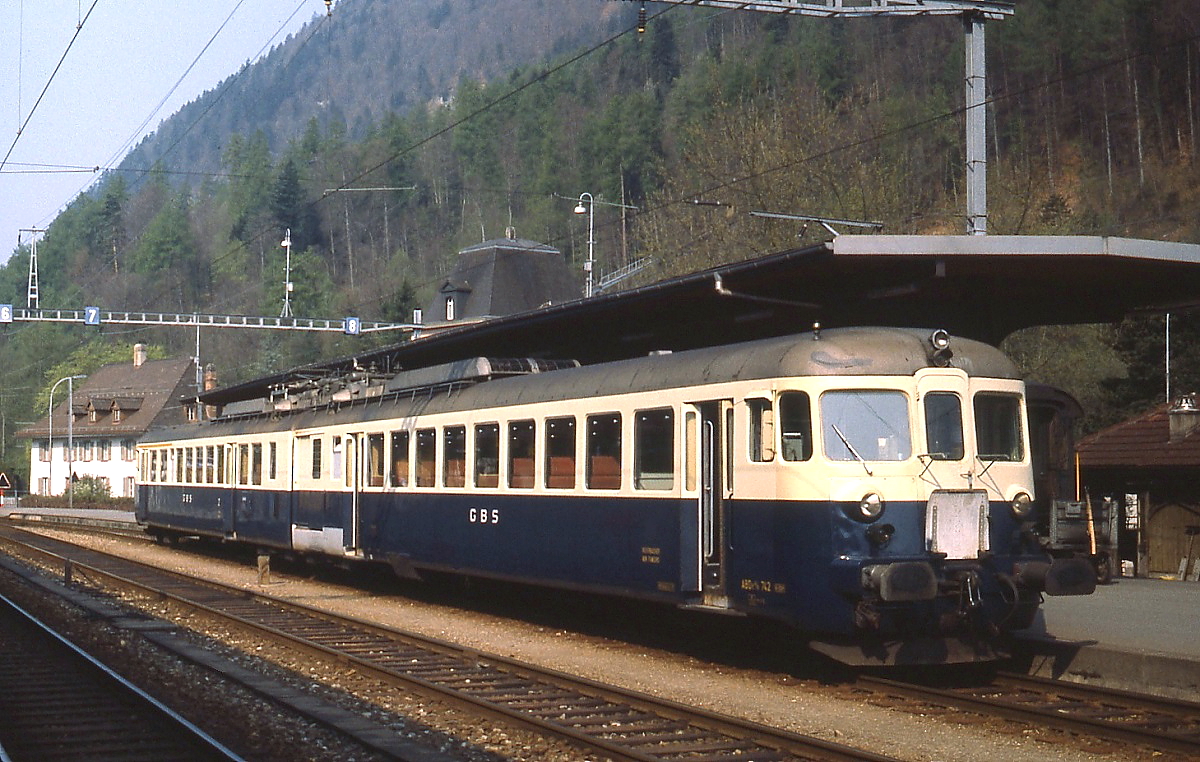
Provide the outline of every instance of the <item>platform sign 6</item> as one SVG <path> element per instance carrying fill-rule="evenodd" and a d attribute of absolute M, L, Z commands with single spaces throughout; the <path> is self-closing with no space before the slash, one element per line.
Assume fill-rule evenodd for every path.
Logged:
<path fill-rule="evenodd" d="M 11 304 L 0 305 L 0 323 L 13 323 L 13 308 Z"/>
<path fill-rule="evenodd" d="M 101 324 L 100 308 L 96 307 L 84 307 L 84 319 L 85 325 L 97 326 Z"/>
<path fill-rule="evenodd" d="M 344 333 L 347 335 L 359 335 L 361 331 L 361 320 L 356 317 L 346 317 L 344 320 Z"/>

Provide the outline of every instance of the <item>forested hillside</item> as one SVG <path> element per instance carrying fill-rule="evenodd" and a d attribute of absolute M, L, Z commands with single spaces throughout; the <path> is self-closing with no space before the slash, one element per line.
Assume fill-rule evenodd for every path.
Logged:
<path fill-rule="evenodd" d="M 278 315 L 283 297 L 283 230 L 292 229 L 295 315 L 406 320 L 465 245 L 515 232 L 560 248 L 577 272 L 586 253 L 587 221 L 571 212 L 584 191 L 609 204 L 596 206 L 596 248 L 602 273 L 648 256 L 653 264 L 624 286 L 796 245 L 798 226 L 747 215 L 762 210 L 881 221 L 890 233 L 963 232 L 962 26 L 947 18 L 833 21 L 651 4 L 647 31 L 636 34 L 636 5 L 599 0 L 341 1 L 335 14 L 179 112 L 55 221 L 39 247 L 42 306 Z M 989 24 L 989 231 L 1116 235 L 1200 242 L 1200 168 L 1195 159 L 1200 78 L 1200 6 L 1183 0 L 1026 0 L 1010 20 Z M 1163 317 L 1110 326 L 1036 329 L 1006 343 L 1031 377 L 1068 387 L 1085 404 L 1094 427 L 1163 399 Z M 15 471 L 27 456 L 11 439 L 15 423 L 36 417 L 35 395 L 60 376 L 95 368 L 113 344 L 150 343 L 173 355 L 192 355 L 196 336 L 188 331 L 7 325 L 0 334 L 0 406 L 6 419 L 4 465 Z M 201 335 L 201 354 L 228 383 L 321 357 L 349 354 L 369 340 L 213 330 Z M 1200 318 L 1183 313 L 1172 317 L 1174 389 L 1200 389 Z M 29 252 L 19 249 L 0 272 L 0 302 L 24 304 Z M 820 240 L 814 227 L 800 241 Z"/>

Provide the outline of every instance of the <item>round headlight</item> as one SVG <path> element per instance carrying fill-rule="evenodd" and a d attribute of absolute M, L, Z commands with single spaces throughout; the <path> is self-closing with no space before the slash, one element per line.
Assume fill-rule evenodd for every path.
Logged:
<path fill-rule="evenodd" d="M 1011 505 L 1014 516 L 1019 519 L 1023 519 L 1029 516 L 1033 508 L 1033 500 L 1029 494 L 1022 492 L 1017 495 L 1012 501 Z"/>
<path fill-rule="evenodd" d="M 873 521 L 877 519 L 882 515 L 884 508 L 883 499 L 876 493 L 869 493 L 860 500 L 858 507 L 858 519 L 865 521 Z"/>

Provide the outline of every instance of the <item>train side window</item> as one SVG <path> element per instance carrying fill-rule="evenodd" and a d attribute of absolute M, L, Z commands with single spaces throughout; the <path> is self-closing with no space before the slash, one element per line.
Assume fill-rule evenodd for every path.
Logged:
<path fill-rule="evenodd" d="M 962 460 L 965 454 L 962 421 L 961 401 L 957 394 L 946 392 L 932 392 L 925 395 L 924 405 L 927 453 L 933 460 Z"/>
<path fill-rule="evenodd" d="M 698 441 L 698 417 L 694 411 L 687 411 L 685 415 L 684 435 L 685 443 L 684 467 L 685 471 L 685 489 L 692 491 L 697 488 L 697 463 Z"/>
<path fill-rule="evenodd" d="M 621 450 L 622 446 L 621 417 L 618 413 L 587 416 L 587 463 L 586 486 L 591 489 L 600 489 L 615 490 L 621 488 Z"/>
<path fill-rule="evenodd" d="M 494 488 L 499 486 L 499 463 L 500 431 L 498 423 L 487 423 L 474 426 L 474 486 L 485 488 Z"/>
<path fill-rule="evenodd" d="M 674 466 L 675 462 L 674 441 L 675 426 L 673 409 L 665 408 L 637 412 L 634 421 L 634 488 L 645 490 L 671 490 L 674 486 Z"/>
<path fill-rule="evenodd" d="M 826 391 L 821 397 L 822 436 L 825 455 L 833 461 L 902 461 L 911 457 L 911 438 L 907 397 L 901 391 L 879 390 Z"/>
<path fill-rule="evenodd" d="M 277 479 L 278 467 L 278 448 L 276 442 L 269 442 L 268 474 L 268 478 L 273 481 Z"/>
<path fill-rule="evenodd" d="M 443 429 L 443 484 L 447 487 L 465 487 L 466 450 L 466 430 L 464 426 L 450 426 Z"/>
<path fill-rule="evenodd" d="M 573 489 L 575 485 L 576 459 L 576 423 L 574 417 L 548 419 L 545 424 L 546 472 L 546 487 L 553 489 Z"/>
<path fill-rule="evenodd" d="M 749 456 L 751 461 L 758 462 L 768 462 L 773 460 L 775 456 L 775 425 L 774 412 L 771 400 L 763 398 L 751 398 L 746 400 L 749 416 Z"/>
<path fill-rule="evenodd" d="M 311 477 L 315 480 L 320 479 L 322 475 L 322 465 L 323 455 L 322 438 L 313 438 L 311 441 Z"/>
<path fill-rule="evenodd" d="M 331 442 L 331 471 L 330 475 L 333 480 L 340 481 L 343 477 L 343 445 L 341 436 L 333 436 Z"/>
<path fill-rule="evenodd" d="M 263 461 L 263 449 L 261 443 L 255 443 L 251 445 L 252 460 L 251 467 L 251 483 L 257 485 L 262 485 Z"/>
<path fill-rule="evenodd" d="M 390 475 L 392 487 L 406 487 L 409 483 L 409 455 L 410 435 L 408 431 L 397 431 L 391 433 L 391 466 Z"/>
<path fill-rule="evenodd" d="M 536 438 L 535 425 L 532 420 L 510 422 L 508 428 L 508 486 L 512 488 L 532 488 L 535 484 L 535 474 Z"/>
<path fill-rule="evenodd" d="M 416 487 L 435 487 L 436 453 L 436 431 L 432 429 L 417 430 L 416 441 L 416 455 L 415 459 L 416 475 Z"/>
<path fill-rule="evenodd" d="M 806 392 L 790 391 L 781 393 L 779 401 L 779 414 L 781 434 L 782 453 L 784 461 L 808 461 L 812 456 L 812 431 L 810 396 Z"/>
<path fill-rule="evenodd" d="M 384 435 L 380 433 L 373 433 L 367 435 L 367 463 L 368 485 L 372 487 L 384 487 L 384 474 L 385 470 L 384 455 Z"/>
<path fill-rule="evenodd" d="M 245 485 L 249 483 L 250 455 L 250 450 L 249 445 L 243 444 L 238 446 L 238 484 Z"/>
<path fill-rule="evenodd" d="M 221 445 L 215 446 L 216 456 L 216 479 L 217 483 L 224 484 L 228 483 L 225 470 L 226 466 L 225 447 Z"/>

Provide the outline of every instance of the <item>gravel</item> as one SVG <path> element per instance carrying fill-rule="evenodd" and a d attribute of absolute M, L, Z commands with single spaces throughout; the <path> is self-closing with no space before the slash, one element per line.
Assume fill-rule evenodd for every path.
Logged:
<path fill-rule="evenodd" d="M 670 612 L 641 606 L 623 623 L 623 604 L 576 598 L 578 608 L 600 608 L 600 623 L 567 630 L 550 603 L 566 594 L 515 595 L 516 603 L 501 601 L 504 589 L 485 585 L 469 593 L 446 593 L 444 584 L 430 589 L 399 582 L 349 586 L 273 570 L 268 583 L 260 586 L 252 558 L 240 563 L 123 538 L 42 531 L 168 569 L 203 575 L 228 584 L 506 656 L 906 760 L 979 762 L 1030 759 L 1076 762 L 1161 759 L 1150 754 L 1076 738 L 1042 728 L 1022 728 L 978 715 L 932 711 L 922 715 L 890 708 L 840 686 L 825 684 L 821 672 L 803 664 L 782 671 L 775 660 L 758 658 L 764 651 L 779 650 L 778 632 L 720 618 L 673 619 Z M 288 679 L 366 715 L 456 759 L 484 762 L 503 759 L 557 762 L 595 758 L 519 730 L 497 727 L 397 689 L 380 690 L 344 668 L 320 666 L 271 644 L 254 641 L 191 617 L 185 625 L 221 642 L 227 654 L 242 664 Z M 209 686 L 216 681 L 209 672 L 176 666 L 162 667 L 149 646 L 121 631 L 116 637 L 125 655 L 120 669 L 143 663 L 153 685 L 206 685 L 200 716 L 225 718 L 222 733 L 254 742 L 257 759 L 361 760 L 374 757 L 327 732 L 290 717 L 257 698 Z M 691 649 L 681 627 L 693 627 L 699 637 L 711 629 L 722 646 Z M 173 617 L 168 605 L 148 604 L 154 616 Z M 527 611 L 513 611 L 523 601 L 530 604 Z M 667 637 L 656 625 L 676 630 Z"/>

